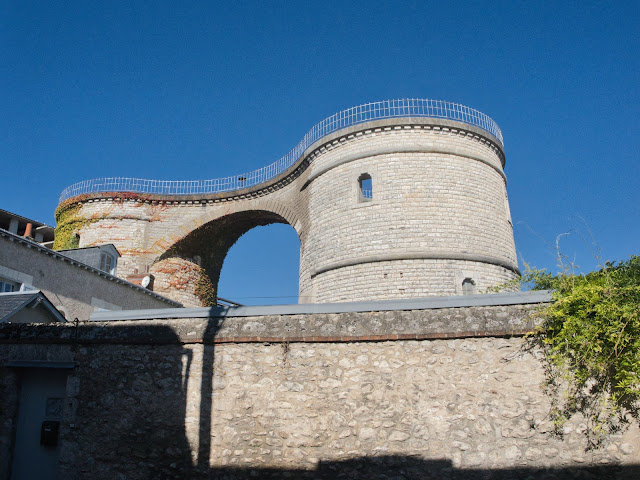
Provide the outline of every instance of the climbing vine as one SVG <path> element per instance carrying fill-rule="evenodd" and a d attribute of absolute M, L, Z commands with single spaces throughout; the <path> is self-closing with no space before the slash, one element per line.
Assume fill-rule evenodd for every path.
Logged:
<path fill-rule="evenodd" d="M 171 258 L 179 258 L 191 262 L 194 274 L 198 276 L 195 280 L 194 293 L 200 301 L 202 306 L 215 306 L 217 302 L 217 283 L 224 258 L 220 252 L 226 252 L 230 246 L 225 245 L 220 235 L 216 235 L 211 224 L 200 227 L 178 241 L 161 256 L 160 261 Z"/>
<path fill-rule="evenodd" d="M 78 248 L 79 244 L 79 233 L 83 227 L 108 217 L 115 207 L 115 203 L 121 205 L 126 201 L 135 201 L 134 207 L 142 207 L 144 203 L 152 201 L 147 196 L 140 194 L 128 192 L 116 192 L 114 193 L 102 194 L 115 202 L 106 209 L 100 213 L 96 213 L 88 217 L 79 214 L 85 199 L 94 198 L 88 194 L 77 196 L 67 200 L 60 204 L 56 210 L 55 215 L 57 226 L 55 232 L 55 236 L 53 249 L 58 250 Z M 158 217 L 161 212 L 167 208 L 165 204 L 152 206 L 152 214 Z M 124 215 L 119 215 L 120 220 L 129 218 L 138 219 L 134 216 Z M 94 194 L 93 196 L 101 196 L 98 194 Z"/>
<path fill-rule="evenodd" d="M 561 435 L 565 424 L 575 413 L 581 413 L 586 421 L 587 450 L 602 446 L 608 434 L 623 431 L 632 420 L 640 423 L 640 256 L 632 256 L 629 260 L 616 263 L 606 263 L 600 270 L 583 275 L 566 272 L 556 275 L 538 270 L 528 270 L 521 281 L 534 289 L 553 289 L 553 301 L 540 310 L 541 324 L 527 339 L 526 347 L 532 351 L 541 350 L 543 354 L 545 377 L 544 389 L 551 399 L 551 416 L 555 433 Z"/>
<path fill-rule="evenodd" d="M 55 236 L 53 248 L 55 250 L 78 248 L 79 244 L 79 239 L 78 232 L 82 227 L 91 222 L 86 218 L 78 215 L 82 205 L 81 203 L 73 203 L 69 202 L 59 205 L 56 210 L 55 215 L 57 226 L 55 230 Z"/>
<path fill-rule="evenodd" d="M 204 268 L 199 267 L 198 277 L 196 281 L 195 294 L 200 300 L 204 307 L 216 306 L 217 302 L 217 295 L 216 288 L 211 280 L 211 279 Z"/>

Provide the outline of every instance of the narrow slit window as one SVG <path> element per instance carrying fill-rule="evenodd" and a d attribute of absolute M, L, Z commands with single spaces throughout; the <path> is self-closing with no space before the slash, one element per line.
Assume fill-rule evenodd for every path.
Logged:
<path fill-rule="evenodd" d="M 506 212 L 507 220 L 510 225 L 513 225 L 511 216 L 509 204 L 508 197 L 506 190 L 505 191 L 505 208 Z"/>
<path fill-rule="evenodd" d="M 370 201 L 373 199 L 373 193 L 372 180 L 371 176 L 367 173 L 363 173 L 358 179 L 359 187 L 359 198 L 361 202 Z"/>

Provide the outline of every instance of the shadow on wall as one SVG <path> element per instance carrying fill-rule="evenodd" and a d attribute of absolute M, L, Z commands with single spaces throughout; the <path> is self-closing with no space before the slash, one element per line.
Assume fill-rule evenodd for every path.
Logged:
<path fill-rule="evenodd" d="M 509 479 L 524 480 L 614 479 L 637 480 L 640 476 L 640 466 L 608 466 L 577 468 L 532 469 L 528 468 L 496 469 L 456 469 L 449 460 L 425 460 L 404 456 L 382 456 L 380 457 L 364 457 L 341 461 L 321 461 L 315 470 L 276 469 L 261 468 L 249 469 L 220 468 L 211 470 L 200 478 L 213 478 L 223 480 L 248 479 L 345 479 L 414 480 L 430 479 L 437 480 L 483 480 L 488 479 L 505 480 Z"/>
<path fill-rule="evenodd" d="M 116 324 L 97 327 L 89 324 L 78 326 L 77 343 L 74 347 L 76 366 L 72 374 L 78 380 L 76 424 L 64 436 L 59 475 L 60 479 L 139 479 L 190 478 L 193 469 L 192 448 L 186 436 L 185 425 L 187 398 L 187 381 L 192 376 L 193 356 L 191 349 L 183 348 L 172 328 L 165 326 L 133 325 L 121 326 Z"/>
<path fill-rule="evenodd" d="M 211 432 L 212 412 L 217 412 L 212 399 L 215 352 L 214 339 L 224 320 L 210 318 L 203 335 L 204 349 L 201 357 L 178 342 L 180 337 L 170 326 L 137 324 L 96 326 L 90 325 L 78 327 L 77 342 L 74 346 L 76 367 L 72 375 L 78 378 L 77 415 L 73 428 L 67 427 L 64 442 L 66 452 L 62 453 L 60 479 L 237 479 L 252 478 L 281 479 L 443 479 L 639 479 L 640 465 L 611 465 L 541 469 L 518 467 L 506 469 L 468 469 L 454 467 L 450 460 L 426 460 L 410 456 L 379 456 L 320 462 L 314 470 L 303 469 L 210 467 L 212 433 L 223 436 L 224 432 Z M 196 410 L 200 419 L 194 419 Z"/>

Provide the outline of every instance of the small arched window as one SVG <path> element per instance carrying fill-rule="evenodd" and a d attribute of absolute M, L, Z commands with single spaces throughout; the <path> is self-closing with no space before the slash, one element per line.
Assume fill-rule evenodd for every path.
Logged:
<path fill-rule="evenodd" d="M 373 198 L 372 177 L 368 173 L 364 173 L 358 178 L 359 196 L 359 201 L 363 202 L 367 201 L 371 201 Z"/>
<path fill-rule="evenodd" d="M 472 295 L 476 293 L 476 286 L 475 282 L 472 278 L 468 277 L 463 280 L 462 285 L 462 291 L 463 295 Z"/>

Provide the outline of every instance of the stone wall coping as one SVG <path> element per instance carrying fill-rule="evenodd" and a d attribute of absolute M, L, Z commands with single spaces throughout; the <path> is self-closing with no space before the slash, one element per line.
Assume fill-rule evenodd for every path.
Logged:
<path fill-rule="evenodd" d="M 516 305 L 546 303 L 551 301 L 551 292 L 547 290 L 541 291 L 515 292 L 454 296 L 431 297 L 394 300 L 330 303 L 254 306 L 236 306 L 193 308 L 130 310 L 94 312 L 89 320 L 102 322 L 109 321 L 140 320 L 182 318 L 206 318 L 247 317 L 275 315 L 327 314 L 384 311 L 436 309 L 484 306 Z"/>
<path fill-rule="evenodd" d="M 41 344 L 157 345 L 271 343 L 331 343 L 461 339 L 522 336 L 534 330 L 540 322 L 538 312 L 541 304 L 521 302 L 505 306 L 504 301 L 498 305 L 402 310 L 392 310 L 302 314 L 298 315 L 266 315 L 247 317 L 191 317 L 113 321 L 91 321 L 74 324 L 0 324 L 0 344 Z M 44 360 L 68 361 L 68 358 L 48 358 L 32 357 L 11 358 L 12 361 L 25 361 Z"/>

